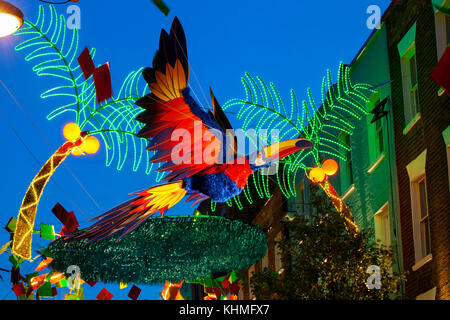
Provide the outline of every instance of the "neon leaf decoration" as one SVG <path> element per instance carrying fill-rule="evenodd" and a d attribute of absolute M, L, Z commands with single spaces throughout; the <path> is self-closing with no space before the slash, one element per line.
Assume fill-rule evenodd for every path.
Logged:
<path fill-rule="evenodd" d="M 340 141 L 339 134 L 343 132 L 352 135 L 354 127 L 351 123 L 352 119 L 359 119 L 367 113 L 365 107 L 369 97 L 375 91 L 371 85 L 362 83 L 355 84 L 351 83 L 349 67 L 341 63 L 338 72 L 337 82 L 333 83 L 330 70 L 322 80 L 321 93 L 321 105 L 316 104 L 309 88 L 307 90 L 307 101 L 299 102 L 294 91 L 290 90 L 290 104 L 286 107 L 274 83 L 267 84 L 259 77 L 254 78 L 247 73 L 241 80 L 245 95 L 243 99 L 238 98 L 227 101 L 223 108 L 227 113 L 236 114 L 237 119 L 243 121 L 243 131 L 253 128 L 258 132 L 264 129 L 269 133 L 273 130 L 278 130 L 280 141 L 300 137 L 309 139 L 314 142 L 314 147 L 300 151 L 281 160 L 279 169 L 276 175 L 270 176 L 265 176 L 259 173 L 250 177 L 249 182 L 242 193 L 233 200 L 241 209 L 244 197 L 251 205 L 253 201 L 250 191 L 252 187 L 256 189 L 256 193 L 261 198 L 270 196 L 268 179 L 275 179 L 284 195 L 288 198 L 296 195 L 296 184 L 295 180 L 298 170 L 307 170 L 309 165 L 314 164 L 319 167 L 321 155 L 347 160 L 344 150 L 350 150 L 350 146 Z M 270 135 L 267 135 L 267 145 L 270 140 Z M 215 205 L 211 204 L 211 209 L 215 209 Z"/>
<path fill-rule="evenodd" d="M 49 89 L 40 96 L 44 99 L 55 98 L 54 101 L 66 101 L 65 104 L 54 106 L 52 111 L 48 114 L 47 119 L 51 120 L 65 113 L 73 113 L 75 117 L 74 122 L 84 131 L 88 131 L 89 135 L 100 135 L 106 147 L 106 165 L 109 166 L 115 163 L 118 170 L 123 168 L 128 159 L 132 158 L 132 168 L 135 172 L 142 167 L 148 175 L 151 171 L 153 164 L 147 163 L 153 155 L 145 150 L 148 143 L 145 139 L 141 139 L 135 136 L 143 125 L 134 119 L 143 110 L 133 103 L 148 92 L 148 88 L 141 75 L 142 69 L 131 72 L 125 79 L 117 95 L 99 105 L 96 102 L 96 93 L 92 76 L 85 80 L 77 59 L 80 52 L 79 47 L 79 37 L 77 28 L 69 31 L 66 27 L 66 21 L 64 15 L 59 15 L 53 5 L 48 6 L 48 15 L 41 4 L 39 8 L 39 14 L 35 23 L 25 20 L 22 28 L 18 30 L 14 35 L 26 37 L 15 49 L 26 53 L 25 61 L 33 63 L 33 70 L 39 76 L 51 77 L 60 83 L 57 86 Z M 90 54 L 94 58 L 96 49 L 91 49 Z M 157 182 L 162 178 L 163 173 L 158 173 Z"/>

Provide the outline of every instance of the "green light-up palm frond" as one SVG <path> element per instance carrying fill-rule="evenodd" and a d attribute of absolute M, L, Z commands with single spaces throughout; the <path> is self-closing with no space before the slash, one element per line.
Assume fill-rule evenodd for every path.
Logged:
<path fill-rule="evenodd" d="M 96 134 L 101 135 L 106 147 L 106 164 L 109 166 L 116 162 L 117 170 L 121 170 L 128 159 L 132 159 L 132 169 L 136 171 L 143 166 L 147 174 L 151 172 L 152 166 L 148 161 L 152 155 L 145 151 L 148 142 L 135 136 L 143 126 L 134 119 L 143 110 L 133 103 L 148 92 L 148 88 L 141 75 L 142 69 L 130 73 L 125 79 L 117 95 L 109 100 L 99 105 L 96 101 L 96 92 L 92 76 L 86 80 L 77 61 L 79 50 L 78 42 L 79 38 L 77 29 L 67 31 L 65 17 L 57 14 L 55 7 L 50 5 L 48 18 L 43 6 L 39 6 L 39 13 L 36 24 L 26 20 L 23 27 L 14 34 L 27 38 L 17 46 L 15 50 L 27 52 L 26 61 L 33 63 L 33 70 L 40 76 L 48 76 L 53 78 L 59 85 L 46 91 L 40 96 L 44 99 L 57 98 L 53 101 L 64 101 L 62 105 L 56 105 L 46 118 L 50 120 L 67 112 L 75 114 L 75 121 L 83 131 L 88 131 L 91 135 Z M 91 49 L 91 56 L 95 57 L 95 49 Z M 161 179 L 162 173 L 156 179 Z"/>
<path fill-rule="evenodd" d="M 244 196 L 251 205 L 253 201 L 249 189 L 254 187 L 261 198 L 270 195 L 268 179 L 276 179 L 283 193 L 287 197 L 295 196 L 295 180 L 298 170 L 304 170 L 314 164 L 320 166 L 320 155 L 346 160 L 345 151 L 351 148 L 340 140 L 338 135 L 343 132 L 352 135 L 354 127 L 351 123 L 351 119 L 360 119 L 366 112 L 365 107 L 369 96 L 374 92 L 368 84 L 351 84 L 349 67 L 341 63 L 339 67 L 337 82 L 333 83 L 329 69 L 322 82 L 321 105 L 317 105 L 314 100 L 310 89 L 307 90 L 307 101 L 303 101 L 299 104 L 294 91 L 290 90 L 290 103 L 287 107 L 283 102 L 277 89 L 273 83 L 266 84 L 260 77 L 253 78 L 248 73 L 241 79 L 245 94 L 244 99 L 231 99 L 223 107 L 226 112 L 237 115 L 237 119 L 243 121 L 243 130 L 254 129 L 258 132 L 264 129 L 268 132 L 275 130 L 279 131 L 279 141 L 301 137 L 309 139 L 315 143 L 313 148 L 300 151 L 280 161 L 280 167 L 276 175 L 266 176 L 259 174 L 250 177 L 249 183 L 241 195 L 229 201 L 230 206 L 233 200 L 240 208 Z M 267 144 L 271 136 L 267 135 Z"/>
<path fill-rule="evenodd" d="M 39 6 L 39 15 L 35 24 L 25 19 L 23 27 L 14 34 L 20 36 L 24 36 L 28 38 L 16 46 L 16 51 L 26 51 L 26 55 L 25 60 L 34 64 L 33 70 L 39 76 L 49 76 L 60 82 L 58 86 L 45 91 L 40 97 L 44 99 L 63 96 L 66 97 L 69 103 L 56 107 L 54 112 L 49 115 L 50 119 L 52 114 L 59 114 L 63 112 L 76 110 L 77 116 L 77 123 L 79 110 L 81 106 L 79 99 L 80 90 L 79 85 L 83 81 L 82 74 L 76 60 L 78 48 L 78 40 L 79 38 L 77 29 L 72 30 L 70 35 L 68 35 L 64 16 L 58 16 L 54 6 L 49 6 L 49 17 L 46 17 L 43 6 Z"/>

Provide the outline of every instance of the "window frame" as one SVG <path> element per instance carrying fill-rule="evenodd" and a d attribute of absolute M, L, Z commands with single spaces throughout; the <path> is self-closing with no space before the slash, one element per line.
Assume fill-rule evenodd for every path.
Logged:
<path fill-rule="evenodd" d="M 414 247 L 415 264 L 413 267 L 413 271 L 417 270 L 425 264 L 432 260 L 432 244 L 431 223 L 429 211 L 428 212 L 428 232 L 430 248 L 428 255 L 426 248 L 424 251 L 423 245 L 427 246 L 423 242 L 421 227 L 421 209 L 420 204 L 421 202 L 419 188 L 419 183 L 425 180 L 425 189 L 426 187 L 426 161 L 427 149 L 424 149 L 417 157 L 406 166 L 406 169 L 409 177 L 410 185 L 411 207 L 411 217 Z M 426 200 L 428 205 L 428 195 L 426 195 Z"/>
<path fill-rule="evenodd" d="M 419 231 L 420 235 L 421 249 L 421 256 L 425 257 L 431 253 L 431 241 L 430 224 L 428 204 L 428 199 L 426 181 L 426 175 L 422 175 L 415 183 L 419 208 L 418 209 L 419 214 L 417 218 L 418 218 Z M 423 206 L 421 190 L 421 185 L 423 182 L 424 198 L 426 215 L 423 217 Z M 426 230 L 424 235 L 422 228 L 423 223 L 425 223 Z"/>
<path fill-rule="evenodd" d="M 352 146 L 351 148 L 352 139 L 351 135 L 345 132 L 341 132 L 338 136 L 339 141 L 348 147 L 349 147 L 349 150 L 341 147 L 340 150 L 342 154 L 345 154 L 346 160 L 340 159 L 339 162 L 340 168 L 342 168 L 345 170 L 340 170 L 340 177 L 341 191 L 347 193 L 346 191 L 351 190 L 354 185 L 353 165 L 352 160 Z"/>
<path fill-rule="evenodd" d="M 420 99 L 418 69 L 418 65 L 415 42 L 416 32 L 416 23 L 414 23 L 410 29 L 406 33 L 397 45 L 400 59 L 403 91 L 405 128 L 402 134 L 406 135 L 410 130 L 418 121 L 421 117 L 420 108 Z M 415 58 L 414 68 L 414 72 L 417 82 L 413 87 L 411 83 L 412 76 L 411 78 L 412 71 L 411 62 L 412 58 Z"/>
<path fill-rule="evenodd" d="M 404 89 L 403 89 L 405 121 L 406 126 L 409 127 L 414 120 L 420 113 L 420 105 L 418 77 L 417 74 L 417 58 L 415 46 L 415 42 L 410 49 L 401 57 L 402 63 L 402 73 Z M 412 82 L 413 74 L 415 74 L 416 81 L 414 85 Z M 414 65 L 413 67 L 411 61 L 414 57 Z"/>
<path fill-rule="evenodd" d="M 368 173 L 372 173 L 375 168 L 381 161 L 385 154 L 386 143 L 385 138 L 385 133 L 386 131 L 384 117 L 383 117 L 372 123 L 371 122 L 374 116 L 371 112 L 382 100 L 380 94 L 377 92 L 372 96 L 367 104 L 367 109 L 369 113 L 367 117 L 367 128 L 369 151 L 369 166 Z"/>
<path fill-rule="evenodd" d="M 380 244 L 385 246 L 390 247 L 392 242 L 390 226 L 389 203 L 387 202 L 374 214 L 375 234 L 377 242 L 380 239 Z"/>
<path fill-rule="evenodd" d="M 437 57 L 439 61 L 448 46 L 450 46 L 450 15 L 447 15 L 437 10 L 435 13 L 435 29 L 436 37 Z"/>

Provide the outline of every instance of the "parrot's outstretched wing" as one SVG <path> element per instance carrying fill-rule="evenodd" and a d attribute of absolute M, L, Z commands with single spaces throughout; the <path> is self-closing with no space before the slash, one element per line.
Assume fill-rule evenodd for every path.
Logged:
<path fill-rule="evenodd" d="M 234 138 L 227 137 L 227 129 L 232 129 L 231 125 L 211 91 L 214 113 L 204 111 L 200 105 L 192 98 L 188 85 L 189 69 L 184 31 L 178 19 L 175 16 L 169 35 L 165 30 L 161 31 L 159 49 L 154 56 L 152 68 L 146 68 L 143 72 L 144 79 L 148 82 L 151 93 L 138 100 L 136 104 L 145 109 L 136 119 L 146 124 L 138 134 L 139 137 L 151 139 L 147 149 L 151 151 L 157 151 L 149 162 L 156 162 L 165 163 L 158 171 L 172 171 L 163 179 L 170 181 L 179 180 L 204 171 L 234 156 L 236 148 Z"/>

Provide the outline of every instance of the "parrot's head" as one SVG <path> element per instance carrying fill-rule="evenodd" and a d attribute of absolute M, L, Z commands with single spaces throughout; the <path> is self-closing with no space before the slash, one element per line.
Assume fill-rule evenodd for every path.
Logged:
<path fill-rule="evenodd" d="M 269 146 L 263 148 L 247 156 L 252 170 L 255 171 L 268 167 L 274 162 L 281 160 L 289 155 L 304 149 L 312 148 L 313 144 L 310 140 L 300 138 L 298 139 L 288 140 L 273 144 Z"/>

